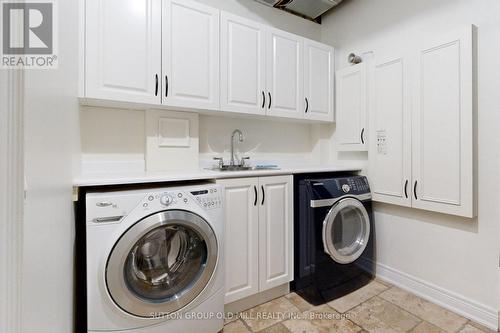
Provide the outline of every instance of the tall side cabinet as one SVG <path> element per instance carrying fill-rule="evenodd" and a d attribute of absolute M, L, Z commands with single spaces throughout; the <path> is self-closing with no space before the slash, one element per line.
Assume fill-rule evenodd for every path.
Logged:
<path fill-rule="evenodd" d="M 413 207 L 470 217 L 475 216 L 474 161 L 474 149 L 475 107 L 474 86 L 475 82 L 474 65 L 473 29 L 469 27 L 456 32 L 451 33 L 427 44 L 419 50 L 412 127 L 413 138 L 412 145 L 412 167 L 414 200 Z"/>
<path fill-rule="evenodd" d="M 370 102 L 369 123 L 370 128 L 369 137 L 369 163 L 370 185 L 372 192 L 373 200 L 410 207 L 412 203 L 411 194 L 411 136 L 412 132 L 411 125 L 411 98 L 408 57 L 400 56 L 395 56 L 383 59 L 375 59 L 370 80 Z"/>
<path fill-rule="evenodd" d="M 475 83 L 474 28 L 470 26 L 441 37 L 419 48 L 417 52 L 399 57 L 375 60 L 373 71 L 370 122 L 369 169 L 374 200 L 438 212 L 471 218 L 476 216 L 475 126 L 476 122 Z"/>

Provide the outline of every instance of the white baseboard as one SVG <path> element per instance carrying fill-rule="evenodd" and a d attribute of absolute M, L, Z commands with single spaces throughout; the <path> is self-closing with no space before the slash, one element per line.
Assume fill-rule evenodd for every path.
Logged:
<path fill-rule="evenodd" d="M 382 280 L 390 283 L 396 286 L 406 290 L 420 297 L 467 318 L 494 330 L 499 330 L 499 313 L 494 309 L 474 301 L 463 296 L 445 289 L 423 280 L 412 276 L 408 274 L 380 263 L 375 263 L 375 275 Z"/>

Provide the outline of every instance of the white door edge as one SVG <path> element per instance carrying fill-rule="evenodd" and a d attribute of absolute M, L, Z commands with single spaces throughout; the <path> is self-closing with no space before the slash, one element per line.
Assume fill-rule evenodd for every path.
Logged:
<path fill-rule="evenodd" d="M 24 140 L 23 121 L 24 75 L 22 71 L 9 70 L 0 72 L 0 189 L 0 296 L 0 332 L 16 333 L 21 332 L 21 299 L 22 265 L 24 187 Z"/>

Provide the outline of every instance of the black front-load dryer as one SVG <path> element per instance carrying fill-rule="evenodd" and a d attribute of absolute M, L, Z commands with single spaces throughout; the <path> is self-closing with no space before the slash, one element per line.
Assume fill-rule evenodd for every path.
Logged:
<path fill-rule="evenodd" d="M 374 253 L 374 226 L 372 213 L 370 188 L 366 176 L 350 176 L 349 177 L 320 179 L 296 179 L 295 217 L 294 228 L 295 234 L 294 257 L 295 277 L 292 288 L 309 302 L 316 305 L 327 302 L 351 292 L 368 283 L 373 277 Z"/>

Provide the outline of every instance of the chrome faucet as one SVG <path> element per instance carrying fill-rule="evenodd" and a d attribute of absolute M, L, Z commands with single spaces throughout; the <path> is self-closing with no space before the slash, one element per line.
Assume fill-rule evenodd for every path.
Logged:
<path fill-rule="evenodd" d="M 250 159 L 250 157 L 243 157 L 240 159 L 236 156 L 235 151 L 235 137 L 237 136 L 240 143 L 244 141 L 244 137 L 242 132 L 238 129 L 235 129 L 231 135 L 231 150 L 230 152 L 231 156 L 229 164 L 225 164 L 223 157 L 213 157 L 214 160 L 218 161 L 218 167 L 214 168 L 217 170 L 224 171 L 234 171 L 251 170 L 252 168 L 251 166 L 247 165 L 246 161 Z"/>
<path fill-rule="evenodd" d="M 236 165 L 236 162 L 237 158 L 235 158 L 234 147 L 234 139 L 237 133 L 239 142 L 243 142 L 244 141 L 243 134 L 239 129 L 235 129 L 232 133 L 231 138 L 231 156 L 230 165 L 233 166 L 242 164 L 239 161 Z"/>

